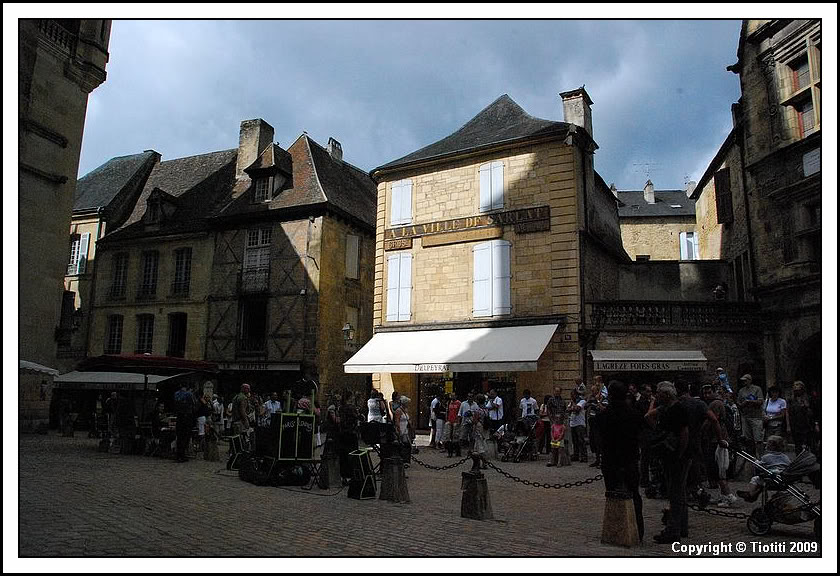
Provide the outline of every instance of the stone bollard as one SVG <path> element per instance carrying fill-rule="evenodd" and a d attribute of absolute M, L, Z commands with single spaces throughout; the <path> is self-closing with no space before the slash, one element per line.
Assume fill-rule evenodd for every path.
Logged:
<path fill-rule="evenodd" d="M 338 454 L 331 452 L 326 452 L 321 455 L 321 465 L 319 471 L 319 475 L 318 484 L 320 488 L 325 489 L 340 487 L 342 483 L 340 472 L 340 464 Z"/>
<path fill-rule="evenodd" d="M 391 457 L 381 460 L 382 472 L 382 480 L 379 499 L 386 500 L 393 502 L 410 502 L 405 471 L 401 458 L 397 457 Z"/>
<path fill-rule="evenodd" d="M 490 501 L 486 477 L 479 471 L 470 471 L 466 472 L 462 472 L 462 486 L 461 517 L 479 520 L 492 519 L 494 518 Z"/>
<path fill-rule="evenodd" d="M 629 493 L 620 491 L 607 491 L 603 518 L 601 543 L 617 545 L 628 547 L 638 545 L 640 541 L 632 497 Z"/>

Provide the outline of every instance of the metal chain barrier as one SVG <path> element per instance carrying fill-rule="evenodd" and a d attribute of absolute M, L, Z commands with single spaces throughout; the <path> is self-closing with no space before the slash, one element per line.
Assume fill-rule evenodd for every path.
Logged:
<path fill-rule="evenodd" d="M 435 470 L 446 470 L 455 468 L 463 464 L 469 460 L 471 460 L 470 456 L 465 457 L 461 460 L 455 463 L 449 465 L 443 466 L 436 466 L 428 464 L 423 462 L 417 458 L 412 454 L 411 459 L 415 462 L 428 469 Z"/>
<path fill-rule="evenodd" d="M 690 504 L 689 508 L 698 512 L 703 512 L 712 515 L 745 520 L 749 518 L 749 515 L 741 512 L 725 512 L 719 509 L 706 507 L 707 508 L 702 508 L 698 505 L 694 504 Z"/>
<path fill-rule="evenodd" d="M 593 483 L 603 479 L 603 474 L 598 474 L 597 476 L 583 480 L 574 482 L 559 483 L 551 484 L 547 483 L 533 482 L 526 479 L 522 479 L 503 470 L 491 462 L 487 462 L 488 467 L 508 478 L 514 481 L 530 486 L 549 489 L 559 489 L 577 487 Z"/>

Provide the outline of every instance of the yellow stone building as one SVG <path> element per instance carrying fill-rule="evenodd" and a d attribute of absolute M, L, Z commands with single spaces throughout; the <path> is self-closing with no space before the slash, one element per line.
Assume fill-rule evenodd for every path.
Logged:
<path fill-rule="evenodd" d="M 531 117 L 508 96 L 504 94 L 452 135 L 371 172 L 378 184 L 373 312 L 374 338 L 344 366 L 348 372 L 372 373 L 374 386 L 389 396 L 394 389 L 412 398 L 421 427 L 428 419 L 428 404 L 435 391 L 454 391 L 462 398 L 468 390 L 495 388 L 505 400 L 506 410 L 518 410 L 518 399 L 526 388 L 540 399 L 557 385 L 568 391 L 576 377 L 586 376 L 581 338 L 583 299 L 616 297 L 618 263 L 629 260 L 621 247 L 615 199 L 593 168 L 592 154 L 597 147 L 593 139 L 589 96 L 582 88 L 562 94 L 566 123 Z"/>

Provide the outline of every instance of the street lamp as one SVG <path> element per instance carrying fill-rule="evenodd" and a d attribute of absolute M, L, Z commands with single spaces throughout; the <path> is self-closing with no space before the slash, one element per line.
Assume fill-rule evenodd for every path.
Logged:
<path fill-rule="evenodd" d="M 355 330 L 349 322 L 344 325 L 342 330 L 345 342 L 350 344 L 354 340 L 355 336 Z"/>

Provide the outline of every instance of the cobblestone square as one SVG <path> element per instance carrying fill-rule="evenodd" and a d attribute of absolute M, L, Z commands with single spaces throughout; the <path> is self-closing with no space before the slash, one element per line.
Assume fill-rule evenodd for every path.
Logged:
<path fill-rule="evenodd" d="M 376 499 L 360 501 L 348 498 L 345 489 L 307 491 L 294 487 L 256 487 L 224 469 L 224 462 L 209 462 L 198 458 L 182 465 L 166 459 L 96 452 L 96 442 L 82 433 L 68 439 L 52 433 L 46 436 L 26 435 L 20 437 L 19 555 L 23 557 L 71 557 L 294 556 L 385 556 L 394 554 L 393 534 L 410 532 L 411 538 L 400 541 L 400 553 L 407 556 L 467 556 L 476 554 L 521 557 L 577 556 L 624 556 L 686 557 L 664 545 L 652 544 L 651 536 L 659 531 L 663 501 L 644 499 L 646 534 L 643 545 L 630 549 L 600 544 L 604 498 L 602 481 L 566 489 L 549 489 L 516 483 L 493 470 L 485 470 L 495 521 L 477 521 L 460 518 L 461 474 L 469 465 L 443 471 L 430 470 L 413 462 L 407 473 L 411 503 L 395 504 Z M 812 523 L 790 526 L 775 525 L 770 535 L 761 538 L 750 535 L 743 520 L 690 511 L 690 536 L 683 544 L 730 542 L 788 543 L 813 541 Z M 533 462 L 495 464 L 514 475 L 538 483 L 574 482 L 595 476 L 600 471 L 581 464 L 563 468 L 546 468 L 544 459 Z M 430 465 L 442 466 L 453 463 L 445 454 L 423 447 L 417 457 Z M 742 504 L 732 511 L 749 512 L 753 505 Z M 774 556 L 747 552 L 742 556 Z M 495 544 L 482 549 L 477 547 L 483 542 Z"/>

